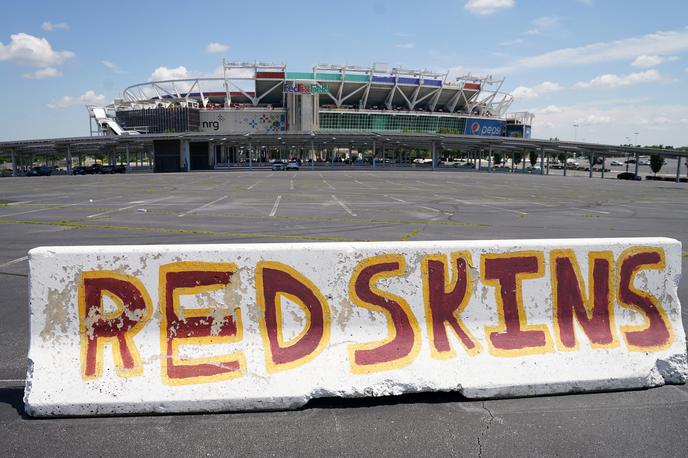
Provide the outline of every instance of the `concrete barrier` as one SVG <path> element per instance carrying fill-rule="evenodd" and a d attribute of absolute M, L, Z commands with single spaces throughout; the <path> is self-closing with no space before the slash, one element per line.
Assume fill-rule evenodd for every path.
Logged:
<path fill-rule="evenodd" d="M 646 387 L 686 382 L 686 343 L 677 291 L 681 268 L 681 243 L 664 238 L 520 241 L 144 246 L 36 248 L 30 252 L 31 340 L 25 400 L 27 412 L 32 416 L 221 411 L 297 408 L 316 396 L 364 397 L 427 391 L 458 391 L 471 398 L 500 397 Z"/>

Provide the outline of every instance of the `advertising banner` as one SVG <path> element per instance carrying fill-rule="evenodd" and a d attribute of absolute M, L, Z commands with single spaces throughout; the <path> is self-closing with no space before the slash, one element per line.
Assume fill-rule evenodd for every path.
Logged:
<path fill-rule="evenodd" d="M 200 112 L 200 132 L 207 132 L 238 133 L 248 132 L 263 133 L 278 133 L 287 131 L 287 120 L 286 112 L 282 110 L 248 111 L 250 110 L 205 110 Z"/>
<path fill-rule="evenodd" d="M 466 120 L 465 136 L 466 135 L 495 136 L 503 136 L 504 121 L 496 119 L 470 118 Z"/>

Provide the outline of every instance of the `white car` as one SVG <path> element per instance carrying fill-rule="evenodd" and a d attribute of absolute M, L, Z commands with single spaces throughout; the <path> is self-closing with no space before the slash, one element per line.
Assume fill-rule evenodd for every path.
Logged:
<path fill-rule="evenodd" d="M 625 165 L 621 162 L 617 160 L 612 160 L 610 163 L 611 166 L 622 166 Z"/>

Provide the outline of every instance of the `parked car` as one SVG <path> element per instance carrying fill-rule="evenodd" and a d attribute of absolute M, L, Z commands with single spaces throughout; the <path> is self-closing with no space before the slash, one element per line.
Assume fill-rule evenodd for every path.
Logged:
<path fill-rule="evenodd" d="M 49 176 L 52 174 L 53 170 L 51 167 L 43 166 L 32 167 L 27 173 L 26 176 Z"/>
<path fill-rule="evenodd" d="M 100 167 L 100 171 L 97 173 L 106 174 L 114 174 L 114 166 L 110 165 L 103 165 Z"/>
<path fill-rule="evenodd" d="M 286 170 L 299 170 L 300 168 L 300 164 L 296 161 L 291 161 L 286 164 Z"/>
<path fill-rule="evenodd" d="M 126 166 L 122 164 L 118 165 L 115 165 L 114 168 L 114 173 L 124 174 L 127 170 Z"/>
<path fill-rule="evenodd" d="M 632 172 L 622 172 L 617 175 L 617 179 L 626 180 L 633 180 L 640 181 L 642 178 L 639 176 Z"/>
<path fill-rule="evenodd" d="M 642 159 L 638 161 L 638 165 L 644 166 L 648 166 L 650 165 L 650 161 L 648 160 L 642 160 Z"/>
<path fill-rule="evenodd" d="M 276 161 L 272 163 L 271 170 L 274 171 L 281 171 L 286 169 L 286 165 L 284 162 L 280 161 Z"/>

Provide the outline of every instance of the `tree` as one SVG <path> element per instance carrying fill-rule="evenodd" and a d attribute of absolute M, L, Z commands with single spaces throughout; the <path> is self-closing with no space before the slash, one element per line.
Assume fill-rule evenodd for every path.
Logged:
<path fill-rule="evenodd" d="M 529 160 L 531 164 L 531 166 L 535 166 L 537 163 L 538 159 L 538 155 L 536 151 L 530 151 L 529 154 Z"/>
<path fill-rule="evenodd" d="M 520 164 L 522 160 L 522 156 L 523 156 L 521 152 L 517 152 L 515 153 L 514 154 L 514 162 L 516 165 Z"/>
<path fill-rule="evenodd" d="M 655 175 L 659 172 L 664 164 L 664 157 L 656 154 L 654 154 L 650 156 L 650 165 L 651 169 Z"/>
<path fill-rule="evenodd" d="M 499 153 L 494 153 L 493 156 L 493 165 L 501 165 L 502 161 L 502 155 Z"/>
<path fill-rule="evenodd" d="M 563 164 L 566 163 L 567 157 L 568 156 L 564 153 L 560 153 L 557 157 L 558 162 Z"/>

